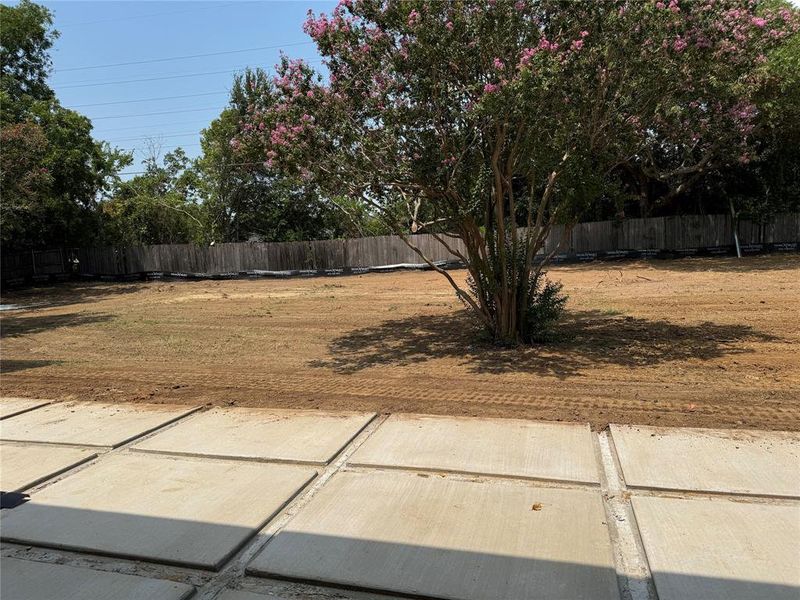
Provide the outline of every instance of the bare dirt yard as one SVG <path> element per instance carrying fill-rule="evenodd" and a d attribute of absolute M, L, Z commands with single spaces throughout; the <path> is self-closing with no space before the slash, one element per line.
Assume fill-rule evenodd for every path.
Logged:
<path fill-rule="evenodd" d="M 498 349 L 478 340 L 468 317 L 444 279 L 432 272 L 405 272 L 333 278 L 214 281 L 157 281 L 137 283 L 78 283 L 4 293 L 3 302 L 28 307 L 0 313 L 2 333 L 2 395 L 123 402 L 151 402 L 362 410 L 585 421 L 600 429 L 608 422 L 800 430 L 800 255 L 775 255 L 754 257 L 587 264 L 552 268 L 551 277 L 562 281 L 570 299 L 560 341 L 548 345 L 522 349 Z"/>

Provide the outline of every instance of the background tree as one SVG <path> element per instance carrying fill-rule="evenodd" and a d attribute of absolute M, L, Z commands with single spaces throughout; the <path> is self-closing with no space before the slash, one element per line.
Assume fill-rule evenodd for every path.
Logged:
<path fill-rule="evenodd" d="M 210 233 L 203 219 L 202 209 L 196 194 L 198 184 L 197 175 L 184 151 L 180 148 L 168 153 L 160 160 L 158 146 L 152 146 L 149 157 L 144 161 L 145 172 L 126 181 L 117 184 L 110 198 L 101 203 L 101 209 L 106 242 L 115 245 L 171 244 L 176 243 L 209 243 Z"/>
<path fill-rule="evenodd" d="M 272 80 L 262 69 L 248 69 L 235 77 L 231 92 L 230 106 L 202 132 L 202 155 L 197 162 L 204 211 L 209 223 L 211 234 L 215 240 L 236 242 L 250 240 L 289 241 L 369 235 L 384 232 L 361 205 L 349 203 L 343 197 L 333 201 L 321 200 L 315 191 L 305 186 L 295 177 L 283 176 L 265 167 L 263 155 L 240 148 L 238 136 L 250 126 L 247 119 L 248 111 L 262 96 L 271 94 Z"/>
<path fill-rule="evenodd" d="M 3 191 L 1 240 L 4 249 L 52 246 L 89 245 L 96 239 L 99 229 L 97 203 L 101 194 L 108 191 L 116 180 L 118 171 L 131 162 L 131 157 L 93 139 L 91 122 L 85 116 L 62 107 L 47 84 L 51 63 L 48 52 L 58 35 L 51 27 L 52 15 L 46 8 L 25 0 L 13 7 L 0 5 L 0 58 L 2 62 L 0 69 L 0 135 L 4 144 L 0 166 L 0 185 Z"/>
<path fill-rule="evenodd" d="M 39 204 L 48 194 L 53 178 L 43 165 L 48 148 L 48 143 L 45 135 L 40 126 L 31 123 L 10 124 L 0 129 L 0 189 L 2 189 L 2 201 L 0 207 L 2 246 L 7 247 L 19 232 L 33 229 L 30 223 L 31 218 L 39 219 L 46 212 Z M 45 224 L 39 223 L 36 229 L 41 229 Z"/>
<path fill-rule="evenodd" d="M 52 15 L 49 10 L 28 0 L 23 0 L 15 6 L 0 5 L 0 78 L 0 99 L 2 99 L 2 117 L 4 121 L 12 122 L 22 120 L 25 110 L 33 101 L 50 100 L 54 99 L 54 93 L 46 81 L 52 66 L 49 51 L 59 34 L 52 27 Z"/>
<path fill-rule="evenodd" d="M 301 61 L 283 60 L 273 87 L 251 109 L 251 124 L 241 142 L 250 149 L 261 148 L 267 164 L 305 180 L 323 195 L 345 192 L 371 207 L 418 252 L 407 232 L 426 230 L 452 251 L 449 235 L 464 241 L 471 288 L 466 291 L 446 272 L 426 261 L 443 274 L 498 342 L 509 343 L 538 339 L 563 305 L 556 287 L 544 282 L 543 269 L 558 247 L 539 257 L 554 224 L 565 224 L 567 231 L 597 202 L 618 192 L 617 168 L 631 162 L 668 183 L 681 176 L 738 163 L 753 152 L 750 133 L 758 112 L 756 91 L 762 88 L 763 71 L 755 68 L 762 56 L 798 30 L 797 12 L 759 9 L 744 0 L 646 2 L 622 0 L 578 3 L 559 0 L 408 2 L 374 0 L 343 1 L 330 16 L 309 17 L 305 27 L 326 59 L 327 82 Z"/>
<path fill-rule="evenodd" d="M 664 104 L 664 109 L 653 124 L 648 144 L 622 164 L 618 171 L 625 186 L 637 200 L 637 206 L 626 206 L 622 214 L 634 216 L 711 213 L 728 212 L 732 200 L 751 218 L 758 220 L 782 211 L 797 210 L 796 173 L 800 165 L 795 148 L 798 131 L 798 85 L 800 81 L 800 37 L 794 33 L 792 6 L 784 0 L 753 3 L 761 9 L 743 14 L 733 3 L 716 16 L 715 26 L 728 36 L 729 40 L 719 40 L 719 59 L 713 75 L 698 79 L 693 75 L 698 69 L 685 67 L 680 72 L 686 77 L 685 98 Z M 774 42 L 760 46 L 756 43 L 759 33 Z M 682 60 L 695 60 L 690 47 L 682 52 Z M 739 52 L 736 44 L 752 44 L 751 52 Z M 675 42 L 681 47 L 689 40 L 676 38 Z M 742 149 L 737 160 L 731 160 L 737 148 Z M 711 43 L 706 38 L 700 37 L 694 43 Z"/>

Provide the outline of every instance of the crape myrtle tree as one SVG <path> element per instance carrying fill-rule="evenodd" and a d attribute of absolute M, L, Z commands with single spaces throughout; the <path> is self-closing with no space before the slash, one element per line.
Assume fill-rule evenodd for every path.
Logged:
<path fill-rule="evenodd" d="M 272 84 L 250 107 L 238 146 L 261 151 L 265 166 L 301 177 L 324 198 L 345 194 L 367 205 L 448 281 L 498 343 L 541 340 L 564 306 L 559 284 L 546 281 L 543 270 L 561 245 L 544 243 L 557 223 L 567 232 L 594 203 L 617 194 L 614 173 L 628 163 L 670 182 L 688 174 L 752 159 L 749 135 L 759 109 L 755 103 L 765 75 L 759 67 L 766 52 L 798 31 L 797 12 L 743 0 L 603 0 L 576 2 L 571 0 L 467 1 L 343 0 L 330 15 L 310 15 L 304 26 L 326 61 L 324 77 L 301 61 L 283 57 Z M 428 232 L 466 264 L 470 274 L 465 287 L 423 255 L 408 233 Z"/>

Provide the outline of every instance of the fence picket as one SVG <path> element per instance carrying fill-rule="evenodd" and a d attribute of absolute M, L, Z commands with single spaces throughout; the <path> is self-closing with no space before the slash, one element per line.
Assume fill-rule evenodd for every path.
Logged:
<path fill-rule="evenodd" d="M 209 275 L 263 271 L 337 270 L 409 264 L 422 265 L 424 261 L 397 236 L 378 236 L 365 238 L 292 242 L 240 243 L 223 243 L 207 246 L 184 244 L 94 248 L 56 249 L 2 254 L 2 279 L 6 281 L 61 274 L 72 271 L 71 258 L 78 258 L 78 274 L 97 276 L 114 276 L 153 272 L 172 272 Z M 686 251 L 691 249 L 727 247 L 732 244 L 733 222 L 730 215 L 675 216 L 581 223 L 575 226 L 564 242 L 561 252 L 570 255 L 625 251 Z M 738 220 L 737 229 L 741 243 L 746 246 L 800 243 L 800 213 L 779 215 L 762 223 Z M 458 257 L 450 252 L 430 233 L 411 236 L 415 245 L 432 261 L 457 261 Z M 554 251 L 565 232 L 564 225 L 554 227 L 545 243 L 544 252 Z M 456 251 L 466 254 L 463 241 L 449 237 L 447 242 Z"/>

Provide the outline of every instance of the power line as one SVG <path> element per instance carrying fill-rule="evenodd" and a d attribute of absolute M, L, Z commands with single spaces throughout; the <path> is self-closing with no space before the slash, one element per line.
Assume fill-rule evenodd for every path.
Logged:
<path fill-rule="evenodd" d="M 164 62 L 214 56 L 274 49 L 286 47 L 313 44 L 313 41 L 298 42 L 236 50 L 232 50 L 181 56 L 134 61 L 107 64 L 76 67 L 57 69 L 56 73 L 81 70 L 97 69 L 124 66 Z"/>
<path fill-rule="evenodd" d="M 65 27 L 71 27 L 111 22 L 123 20 L 129 20 L 147 18 L 165 15 L 179 14 L 189 12 L 194 12 L 202 10 L 216 9 L 224 7 L 228 4 L 224 3 L 219 5 L 203 7 L 195 7 L 190 9 L 186 9 L 171 11 L 167 11 L 156 13 L 152 13 L 141 15 L 134 15 L 122 17 L 115 17 L 91 21 L 72 23 L 60 24 L 56 25 L 58 29 Z"/>
<path fill-rule="evenodd" d="M 104 141 L 116 143 L 119 142 L 141 140 L 158 139 L 179 137 L 198 136 L 202 133 L 199 131 L 193 131 L 195 132 L 162 134 L 143 135 L 132 137 L 102 140 Z"/>
<path fill-rule="evenodd" d="M 197 143 L 186 144 L 182 144 L 167 146 L 162 146 L 157 143 L 153 144 L 159 151 L 164 150 L 168 150 L 180 148 L 187 148 L 198 147 L 201 145 L 198 141 Z M 134 146 L 132 149 L 136 151 L 140 149 Z"/>
<path fill-rule="evenodd" d="M 118 131 L 126 131 L 134 129 L 141 129 L 144 127 L 141 125 L 108 129 L 104 130 L 107 133 Z M 197 124 L 197 121 L 193 121 L 175 122 L 165 123 L 161 124 L 157 124 L 157 126 L 161 126 L 166 125 L 170 126 L 185 125 L 192 125 Z M 205 121 L 203 123 L 203 127 L 207 126 L 209 123 Z"/>
<path fill-rule="evenodd" d="M 226 165 L 227 167 L 244 166 L 263 166 L 263 162 L 243 162 L 241 163 L 230 163 Z M 144 170 L 142 171 L 130 171 L 120 172 L 119 175 L 135 175 L 148 173 L 149 171 Z"/>
<path fill-rule="evenodd" d="M 202 76 L 209 75 L 230 73 L 234 73 L 242 69 L 247 68 L 248 64 L 243 66 L 225 70 L 204 72 L 187 74 L 170 75 L 154 77 L 113 81 L 104 81 L 61 86 L 56 86 L 60 89 L 67 89 L 87 87 L 92 87 L 122 84 L 155 81 Z"/>
<path fill-rule="evenodd" d="M 211 107 L 208 107 L 192 109 L 187 109 L 171 111 L 163 111 L 157 112 L 122 115 L 96 117 L 92 117 L 92 121 L 105 119 L 128 118 L 146 116 L 150 116 L 170 114 L 175 114 L 187 112 L 198 112 L 206 110 L 223 110 L 215 105 Z"/>
<path fill-rule="evenodd" d="M 228 92 L 225 90 L 219 90 L 221 91 L 183 95 L 170 96 L 166 97 L 156 97 L 150 98 L 107 102 L 76 105 L 71 106 L 72 109 L 79 108 L 123 104 L 165 100 L 191 98 L 196 97 L 216 95 Z"/>
<path fill-rule="evenodd" d="M 133 79 L 112 81 L 80 81 L 67 85 L 55 85 L 60 89 L 67 89 L 113 85 L 154 81 L 158 81 L 174 79 L 196 77 L 200 76 L 231 73 L 235 73 L 247 68 L 252 68 L 252 65 L 241 65 L 230 69 L 184 74 L 178 74 L 144 78 Z M 322 62 L 323 58 L 319 57 L 303 61 L 309 64 Z"/>

